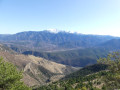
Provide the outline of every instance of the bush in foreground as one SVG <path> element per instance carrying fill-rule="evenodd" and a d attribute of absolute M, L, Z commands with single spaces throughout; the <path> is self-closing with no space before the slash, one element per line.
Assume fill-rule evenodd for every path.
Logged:
<path fill-rule="evenodd" d="M 0 90 L 2 89 L 3 90 L 32 90 L 30 88 L 25 85 L 24 84 L 21 80 L 23 76 L 22 73 L 23 72 L 18 71 L 14 65 L 10 63 L 3 60 L 3 58 L 0 58 Z"/>

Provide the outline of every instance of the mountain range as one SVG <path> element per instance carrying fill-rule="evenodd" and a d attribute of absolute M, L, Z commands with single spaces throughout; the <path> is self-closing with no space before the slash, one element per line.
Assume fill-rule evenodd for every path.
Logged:
<path fill-rule="evenodd" d="M 70 88 L 71 87 L 76 87 L 74 88 L 80 87 L 78 83 L 79 82 L 83 81 L 88 83 L 87 79 L 94 80 L 98 80 L 97 83 L 99 83 L 99 79 L 98 77 L 103 75 L 106 73 L 101 73 L 101 70 L 105 70 L 107 66 L 103 65 L 100 65 L 96 64 L 97 60 L 101 57 L 106 57 L 108 53 L 112 53 L 111 52 L 120 50 L 120 37 L 107 36 L 101 35 L 87 35 L 83 34 L 66 32 L 64 31 L 60 32 L 56 32 L 56 33 L 45 30 L 45 31 L 34 32 L 36 31 L 21 32 L 16 34 L 6 34 L 8 35 L 1 34 L 0 37 L 0 56 L 2 56 L 3 57 L 5 61 L 10 62 L 16 66 L 18 70 L 23 71 L 23 80 L 25 84 L 31 87 L 34 87 L 43 86 L 37 89 L 47 90 L 46 89 L 50 90 L 49 86 L 45 87 L 42 85 L 48 85 L 56 90 L 56 85 L 61 87 L 58 88 L 63 88 L 62 90 L 70 86 L 64 86 L 71 84 Z M 98 87 L 103 84 L 96 85 L 95 83 L 96 87 Z M 87 85 L 91 85 L 90 82 L 89 84 L 85 84 Z M 64 83 L 66 84 L 61 84 Z"/>
<path fill-rule="evenodd" d="M 88 35 L 73 33 L 66 32 L 64 31 L 56 33 L 54 33 L 44 30 L 46 31 L 42 31 L 36 32 L 34 31 L 22 32 L 16 34 L 8 35 L 0 35 L 0 42 L 7 45 L 18 52 L 22 52 L 27 50 L 42 51 L 54 51 L 65 50 L 74 49 L 90 47 L 95 47 L 95 46 L 105 42 L 112 39 L 116 39 L 117 37 L 108 36 L 96 35 Z"/>
<path fill-rule="evenodd" d="M 59 32 L 58 31 L 56 32 L 45 30 L 43 31 L 31 31 L 16 33 L 17 34 L 0 35 L 0 42 L 6 46 L 10 48 L 16 52 L 22 54 L 29 55 L 33 55 L 39 57 L 41 57 L 45 59 L 59 63 L 76 67 L 83 67 L 87 65 L 94 64 L 96 63 L 97 59 L 101 57 L 105 57 L 109 52 L 115 51 L 120 49 L 120 37 L 116 37 L 104 35 L 89 35 L 77 33 L 72 33 L 63 31 Z"/>

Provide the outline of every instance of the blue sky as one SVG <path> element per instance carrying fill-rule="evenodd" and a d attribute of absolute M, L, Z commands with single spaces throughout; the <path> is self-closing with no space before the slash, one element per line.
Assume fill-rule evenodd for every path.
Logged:
<path fill-rule="evenodd" d="M 10 34 L 25 31 L 39 31 L 47 29 L 57 29 L 61 30 L 72 31 L 87 34 L 98 34 L 107 35 L 120 36 L 120 0 L 0 0 L 0 34 Z"/>

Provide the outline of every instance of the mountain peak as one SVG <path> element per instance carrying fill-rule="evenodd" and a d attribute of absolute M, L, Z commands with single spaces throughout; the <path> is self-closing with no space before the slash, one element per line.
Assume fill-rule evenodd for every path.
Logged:
<path fill-rule="evenodd" d="M 76 32 L 63 30 L 55 29 L 46 29 L 48 30 L 44 30 L 52 33 L 56 33 L 55 34 L 60 32 L 71 33 L 76 34 L 81 34 L 77 32 Z"/>
<path fill-rule="evenodd" d="M 61 32 L 61 30 L 55 29 L 46 29 L 48 30 L 44 30 L 52 33 L 56 33 Z"/>

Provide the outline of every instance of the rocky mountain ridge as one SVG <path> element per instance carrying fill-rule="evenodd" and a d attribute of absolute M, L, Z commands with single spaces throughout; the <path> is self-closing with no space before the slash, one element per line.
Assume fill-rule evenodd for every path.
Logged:
<path fill-rule="evenodd" d="M 4 44 L 5 44 L 10 47 L 14 50 L 21 53 L 21 52 L 29 50 L 36 51 L 47 51 L 62 50 L 66 50 L 78 48 L 84 48 L 93 47 L 109 40 L 116 38 L 119 38 L 117 37 L 108 36 L 98 35 L 89 35 L 74 33 L 64 32 L 52 33 L 48 31 L 44 30 L 46 31 L 32 31 L 22 32 L 10 35 L 0 35 L 0 42 Z"/>

